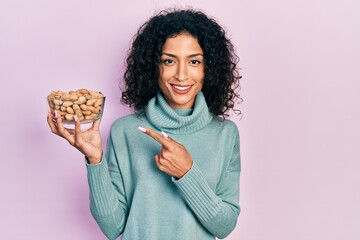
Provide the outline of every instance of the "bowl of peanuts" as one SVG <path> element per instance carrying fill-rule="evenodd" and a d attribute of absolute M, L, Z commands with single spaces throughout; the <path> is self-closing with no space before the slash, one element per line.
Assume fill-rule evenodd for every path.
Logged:
<path fill-rule="evenodd" d="M 67 92 L 61 91 L 53 91 L 47 96 L 47 100 L 52 114 L 55 115 L 55 109 L 59 117 L 61 117 L 63 123 L 72 124 L 74 123 L 75 115 L 80 121 L 80 123 L 89 123 L 99 119 L 102 117 L 104 106 L 105 100 L 105 96 L 101 92 L 89 90 L 85 88 Z"/>

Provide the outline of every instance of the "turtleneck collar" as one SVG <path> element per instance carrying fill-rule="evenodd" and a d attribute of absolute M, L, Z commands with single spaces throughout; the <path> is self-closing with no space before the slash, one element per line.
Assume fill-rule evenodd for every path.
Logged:
<path fill-rule="evenodd" d="M 196 96 L 194 107 L 193 109 L 174 109 L 169 106 L 165 99 L 159 91 L 157 95 L 152 98 L 144 109 L 145 115 L 149 122 L 157 128 L 162 131 L 167 133 L 178 134 L 187 134 L 195 132 L 201 129 L 211 122 L 213 118 L 213 114 L 209 112 L 203 93 L 199 92 Z"/>

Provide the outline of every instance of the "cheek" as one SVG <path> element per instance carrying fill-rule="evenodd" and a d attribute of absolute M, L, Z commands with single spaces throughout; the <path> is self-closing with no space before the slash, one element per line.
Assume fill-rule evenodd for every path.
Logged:
<path fill-rule="evenodd" d="M 174 75 L 174 73 L 170 70 L 172 69 L 162 69 L 160 70 L 159 81 L 166 82 L 171 79 Z"/>
<path fill-rule="evenodd" d="M 163 87 L 164 83 L 163 83 L 165 78 L 164 74 L 164 70 L 161 66 L 160 68 L 158 82 L 158 84 L 161 90 Z"/>
<path fill-rule="evenodd" d="M 193 74 L 193 77 L 196 81 L 197 82 L 202 84 L 204 80 L 205 75 L 204 70 L 202 67 L 201 69 L 197 69 Z"/>
<path fill-rule="evenodd" d="M 163 92 L 165 88 L 165 85 L 162 79 L 161 80 L 161 76 L 158 81 L 158 85 L 160 90 Z"/>
<path fill-rule="evenodd" d="M 166 83 L 168 78 L 164 72 L 165 71 L 161 71 L 159 76 L 158 83 L 159 87 L 162 92 L 165 90 L 166 90 Z"/>

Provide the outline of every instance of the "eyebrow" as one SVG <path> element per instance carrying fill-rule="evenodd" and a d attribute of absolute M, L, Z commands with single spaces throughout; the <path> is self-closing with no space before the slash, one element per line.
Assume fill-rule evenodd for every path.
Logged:
<path fill-rule="evenodd" d="M 191 57 L 202 56 L 203 58 L 203 54 L 199 53 L 195 53 L 190 55 L 187 57 Z M 172 57 L 177 58 L 177 56 L 173 54 L 169 53 L 162 53 L 161 56 L 164 55 L 166 55 Z"/>

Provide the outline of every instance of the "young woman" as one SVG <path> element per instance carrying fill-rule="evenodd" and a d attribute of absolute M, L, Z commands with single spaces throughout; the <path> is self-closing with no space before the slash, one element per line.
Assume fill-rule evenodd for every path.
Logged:
<path fill-rule="evenodd" d="M 123 240 L 133 239 L 175 240 L 225 238 L 235 227 L 240 210 L 239 205 L 239 181 L 240 167 L 239 136 L 237 126 L 231 121 L 226 119 L 228 111 L 234 108 L 240 76 L 236 68 L 238 60 L 231 43 L 218 23 L 201 12 L 192 10 L 170 10 L 161 12 L 142 25 L 135 37 L 127 59 L 127 69 L 124 75 L 125 88 L 122 97 L 122 101 L 135 109 L 136 113 L 120 118 L 113 123 L 107 144 L 107 151 L 103 154 L 99 128 L 100 120 L 95 121 L 90 129 L 81 132 L 79 119 L 75 119 L 75 130 L 65 129 L 59 116 L 48 114 L 48 123 L 53 133 L 64 138 L 86 156 L 90 194 L 90 211 L 108 239 L 114 239 L 121 235 Z"/>

